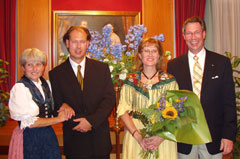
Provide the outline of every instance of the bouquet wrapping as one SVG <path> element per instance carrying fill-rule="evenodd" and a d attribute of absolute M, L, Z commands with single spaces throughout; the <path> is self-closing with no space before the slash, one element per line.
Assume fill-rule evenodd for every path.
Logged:
<path fill-rule="evenodd" d="M 212 141 L 211 137 L 205 117 L 203 110 L 197 95 L 190 91 L 184 90 L 168 90 L 161 96 L 157 103 L 151 105 L 147 108 L 143 108 L 133 111 L 133 117 L 139 119 L 143 123 L 144 127 L 140 131 L 144 137 L 158 136 L 176 142 L 197 145 L 207 143 Z"/>

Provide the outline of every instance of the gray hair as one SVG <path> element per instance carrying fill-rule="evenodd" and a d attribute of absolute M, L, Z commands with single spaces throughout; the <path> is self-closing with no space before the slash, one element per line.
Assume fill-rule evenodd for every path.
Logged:
<path fill-rule="evenodd" d="M 42 51 L 36 48 L 29 48 L 25 49 L 20 57 L 19 61 L 20 65 L 24 67 L 27 61 L 29 60 L 40 61 L 44 66 L 46 63 L 46 58 L 47 60 L 46 54 Z"/>

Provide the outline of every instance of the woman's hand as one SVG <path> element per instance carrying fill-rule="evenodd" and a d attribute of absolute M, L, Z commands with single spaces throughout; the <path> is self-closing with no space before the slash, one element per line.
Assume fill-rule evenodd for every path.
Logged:
<path fill-rule="evenodd" d="M 143 138 L 142 140 L 142 136 L 139 131 L 135 131 L 137 132 L 134 132 L 133 136 L 137 141 L 139 144 L 144 150 L 145 151 L 147 151 L 147 145 L 145 144 Z"/>
<path fill-rule="evenodd" d="M 138 130 L 137 129 L 134 123 L 133 122 L 132 118 L 130 116 L 127 111 L 122 115 L 120 117 L 124 123 L 128 130 L 137 141 L 140 146 L 145 150 L 143 151 L 147 151 L 145 143 L 143 141 L 142 136 Z"/>
<path fill-rule="evenodd" d="M 153 151 L 157 150 L 158 146 L 165 140 L 163 138 L 156 136 L 151 136 L 153 137 L 145 138 L 144 137 L 143 141 L 145 144 L 147 149 Z"/>
<path fill-rule="evenodd" d="M 66 116 L 64 111 L 60 111 L 58 114 L 58 117 L 57 117 L 60 121 L 61 122 L 68 120 L 68 118 Z"/>
<path fill-rule="evenodd" d="M 63 112 L 64 112 L 65 116 L 67 119 L 67 120 L 72 118 L 72 116 L 75 116 L 75 112 L 68 104 L 64 103 L 63 104 L 58 111 L 58 113 Z"/>

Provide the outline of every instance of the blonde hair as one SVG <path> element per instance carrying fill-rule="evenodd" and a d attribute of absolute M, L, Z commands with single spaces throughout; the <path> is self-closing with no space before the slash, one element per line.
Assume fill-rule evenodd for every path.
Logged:
<path fill-rule="evenodd" d="M 143 71 L 143 65 L 142 61 L 139 56 L 139 54 L 141 54 L 144 48 L 150 46 L 155 46 L 157 49 L 160 56 L 160 57 L 156 65 L 156 69 L 159 71 L 162 71 L 163 69 L 164 64 L 163 61 L 163 51 L 162 46 L 159 40 L 158 40 L 154 38 L 147 38 L 143 40 L 139 43 L 138 50 L 136 56 L 136 70 L 141 71 Z"/>
<path fill-rule="evenodd" d="M 44 65 L 46 64 L 46 60 L 47 58 L 44 52 L 36 48 L 28 48 L 26 49 L 25 49 L 20 57 L 19 61 L 20 65 L 24 67 L 27 61 L 30 60 L 39 61 Z"/>

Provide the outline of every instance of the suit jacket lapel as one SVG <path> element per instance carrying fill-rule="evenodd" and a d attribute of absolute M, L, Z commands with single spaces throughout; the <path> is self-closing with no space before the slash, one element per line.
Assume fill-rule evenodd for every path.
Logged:
<path fill-rule="evenodd" d="M 192 84 L 191 75 L 189 67 L 188 57 L 188 53 L 187 53 L 183 55 L 182 62 L 183 66 L 182 71 L 183 69 L 183 73 L 182 77 L 184 82 L 183 83 L 185 84 L 184 89 L 191 90 L 192 92 Z"/>
<path fill-rule="evenodd" d="M 91 64 L 89 63 L 89 59 L 86 57 L 85 69 L 84 74 L 84 83 L 83 81 L 84 85 L 84 92 L 88 89 L 89 81 L 90 80 L 92 80 L 88 77 L 90 77 L 91 71 Z"/>
<path fill-rule="evenodd" d="M 65 72 L 63 76 L 65 77 L 68 82 L 66 83 L 70 84 L 73 90 L 80 90 L 75 88 L 80 88 L 80 86 L 76 77 L 76 75 L 75 75 L 71 65 L 69 61 L 69 60 L 68 58 L 65 62 Z"/>
<path fill-rule="evenodd" d="M 69 61 L 69 59 L 67 59 L 64 64 L 65 69 L 62 70 L 65 70 L 63 77 L 64 79 L 65 77 L 66 83 L 71 90 L 75 100 L 76 100 L 75 103 L 76 106 L 80 106 L 81 107 L 82 106 L 81 102 L 82 104 L 82 97 L 83 91 L 82 93 L 81 88 L 76 76 Z M 77 108 L 75 109 L 79 109 L 79 107 Z M 83 108 L 80 108 L 81 111 L 82 109 Z"/>
<path fill-rule="evenodd" d="M 97 79 L 96 78 L 94 74 L 95 73 L 94 68 L 90 59 L 86 58 L 85 70 L 84 77 L 84 97 L 88 98 L 87 97 L 89 96 L 89 92 L 93 91 L 91 90 L 92 88 L 92 84 L 94 84 Z"/>
<path fill-rule="evenodd" d="M 215 65 L 214 61 L 215 61 L 212 57 L 210 52 L 207 49 L 206 52 L 206 56 L 204 69 L 202 83 L 201 94 L 205 93 L 203 92 L 207 90 L 208 84 L 211 80 L 211 78 L 214 74 L 215 70 Z"/>

